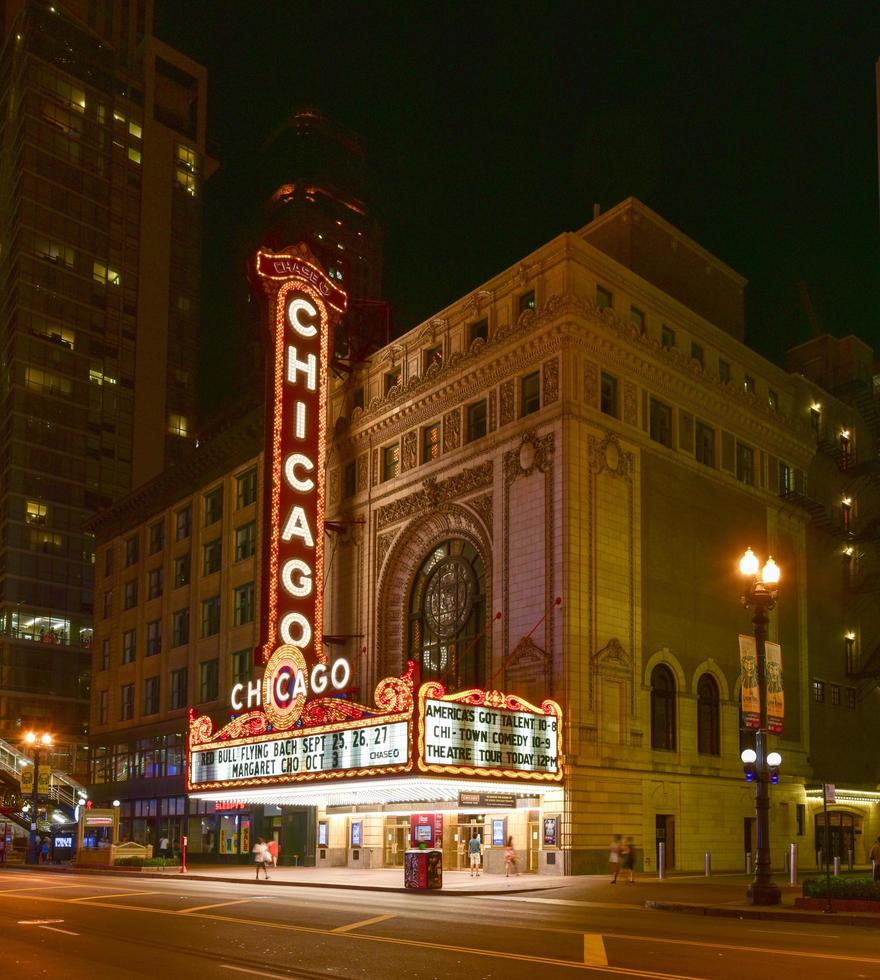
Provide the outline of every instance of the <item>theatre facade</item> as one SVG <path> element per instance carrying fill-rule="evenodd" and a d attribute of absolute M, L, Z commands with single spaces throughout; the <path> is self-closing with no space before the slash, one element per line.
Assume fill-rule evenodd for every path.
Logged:
<path fill-rule="evenodd" d="M 632 836 L 641 868 L 655 871 L 658 842 L 670 867 L 694 871 L 711 851 L 716 869 L 740 869 L 754 843 L 754 793 L 739 759 L 751 736 L 741 723 L 739 635 L 751 631 L 736 574 L 737 557 L 749 546 L 778 560 L 783 576 L 769 634 L 782 650 L 785 713 L 773 742 L 784 759 L 772 796 L 771 831 L 775 861 L 795 841 L 805 867 L 814 860 L 821 807 L 815 796 L 816 759 L 828 755 L 849 798 L 831 808 L 857 858 L 879 831 L 876 774 L 837 750 L 864 739 L 869 706 L 835 654 L 848 630 L 873 630 L 830 595 L 820 612 L 808 596 L 814 578 L 845 558 L 845 539 L 815 532 L 813 513 L 796 498 L 822 499 L 834 523 L 843 517 L 841 483 L 820 457 L 816 436 L 870 442 L 859 414 L 808 380 L 771 365 L 743 344 L 743 279 L 638 201 L 628 200 L 579 231 L 558 237 L 360 364 L 333 364 L 329 341 L 346 298 L 302 246 L 255 257 L 270 356 L 265 403 L 204 442 L 195 455 L 96 519 L 98 586 L 91 739 L 94 797 L 120 800 L 122 833 L 144 841 L 188 837 L 191 857 L 245 862 L 256 836 L 278 838 L 283 861 L 359 868 L 402 865 L 405 849 L 422 844 L 443 848 L 446 869 L 465 867 L 464 842 L 478 830 L 488 872 L 502 871 L 504 843 L 512 837 L 523 868 L 553 875 L 604 870 L 610 835 Z M 840 704 L 822 720 L 822 746 L 814 738 L 816 677 L 837 685 Z"/>

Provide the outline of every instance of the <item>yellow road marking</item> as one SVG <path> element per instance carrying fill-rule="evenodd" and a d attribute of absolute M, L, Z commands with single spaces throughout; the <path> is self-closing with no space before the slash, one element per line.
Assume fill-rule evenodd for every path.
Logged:
<path fill-rule="evenodd" d="M 159 894 L 159 892 L 153 891 L 136 891 L 131 891 L 116 893 L 80 896 L 68 900 L 72 903 L 84 903 L 96 899 L 107 899 L 117 897 L 128 897 L 136 895 L 146 895 Z"/>
<path fill-rule="evenodd" d="M 81 883 L 75 884 L 71 883 L 65 884 L 52 883 L 52 884 L 37 885 L 5 890 L 0 890 L 0 896 L 10 896 L 14 897 L 22 893 L 34 891 L 48 888 L 53 889 L 74 888 L 78 888 L 88 887 Z M 26 895 L 23 897 L 35 897 Z"/>
<path fill-rule="evenodd" d="M 342 933 L 346 932 L 380 922 L 395 917 L 393 914 L 385 914 L 359 921 L 335 928 L 329 931 L 335 933 Z"/>
<path fill-rule="evenodd" d="M 252 897 L 238 900 L 217 903 L 177 910 L 176 914 L 188 914 L 208 909 L 217 908 L 225 906 L 248 903 L 254 900 Z"/>
<path fill-rule="evenodd" d="M 605 947 L 602 935 L 598 934 L 584 933 L 584 964 L 591 966 L 599 966 L 604 967 L 608 965 L 608 961 Z"/>

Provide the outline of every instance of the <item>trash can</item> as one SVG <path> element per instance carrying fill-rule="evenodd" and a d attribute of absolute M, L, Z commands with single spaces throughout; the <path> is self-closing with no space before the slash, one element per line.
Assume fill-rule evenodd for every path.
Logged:
<path fill-rule="evenodd" d="M 405 852 L 404 868 L 405 888 L 420 890 L 434 890 L 442 888 L 442 851 L 438 849 L 409 849 Z"/>

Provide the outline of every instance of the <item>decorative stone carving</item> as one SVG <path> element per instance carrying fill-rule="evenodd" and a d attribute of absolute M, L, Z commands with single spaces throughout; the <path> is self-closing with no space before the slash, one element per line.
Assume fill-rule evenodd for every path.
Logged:
<path fill-rule="evenodd" d="M 529 273 L 529 269 L 527 265 L 522 262 L 517 268 L 511 280 L 512 285 L 516 287 L 521 287 L 527 283 L 530 277 Z"/>
<path fill-rule="evenodd" d="M 392 531 L 378 536 L 376 542 L 376 565 L 377 569 L 381 569 L 384 563 L 386 557 L 397 535 L 397 531 Z"/>
<path fill-rule="evenodd" d="M 376 486 L 379 481 L 379 449 L 374 449 L 372 457 L 372 476 L 371 480 L 372 486 Z"/>
<path fill-rule="evenodd" d="M 340 498 L 340 471 L 337 466 L 336 468 L 331 469 L 329 476 L 328 498 L 331 505 L 339 504 Z"/>
<path fill-rule="evenodd" d="M 638 426 L 637 396 L 637 392 L 635 384 L 629 381 L 625 380 L 622 385 L 623 397 L 623 421 L 634 426 Z"/>
<path fill-rule="evenodd" d="M 557 357 L 544 362 L 542 375 L 543 387 L 543 405 L 551 404 L 559 399 L 559 362 Z"/>
<path fill-rule="evenodd" d="M 443 446 L 444 452 L 453 450 L 459 447 L 461 438 L 461 413 L 458 408 L 445 414 L 443 418 Z"/>
<path fill-rule="evenodd" d="M 629 652 L 625 649 L 617 638 L 611 638 L 604 647 L 593 655 L 593 660 L 599 670 L 605 671 L 610 668 L 616 671 L 622 670 L 630 674 L 632 667 L 632 658 Z"/>
<path fill-rule="evenodd" d="M 479 515 L 485 526 L 490 538 L 493 536 L 493 496 L 491 492 L 481 496 L 473 498 L 467 501 L 467 504 Z"/>
<path fill-rule="evenodd" d="M 585 404 L 593 408 L 597 407 L 599 400 L 599 368 L 594 362 L 586 361 L 584 365 L 584 381 L 583 396 Z"/>
<path fill-rule="evenodd" d="M 367 490 L 369 477 L 369 457 L 367 453 L 363 453 L 358 457 L 357 464 L 357 490 L 359 493 Z"/>
<path fill-rule="evenodd" d="M 503 471 L 506 485 L 509 485 L 521 476 L 527 476 L 536 470 L 543 473 L 548 472 L 552 461 L 553 449 L 553 434 L 551 433 L 544 437 L 538 437 L 532 429 L 522 434 L 520 446 L 517 450 L 506 452 L 503 458 Z"/>
<path fill-rule="evenodd" d="M 379 508 L 377 515 L 377 528 L 380 530 L 392 524 L 430 510 L 435 510 L 444 505 L 469 493 L 487 486 L 492 486 L 493 460 L 488 460 L 474 467 L 464 469 L 447 479 L 440 481 L 433 477 L 424 480 L 422 489 Z"/>
<path fill-rule="evenodd" d="M 615 433 L 608 431 L 602 441 L 592 436 L 589 439 L 589 450 L 592 469 L 595 475 L 605 472 L 614 477 L 630 480 L 634 469 L 634 455 L 622 449 Z"/>
<path fill-rule="evenodd" d="M 497 412 L 497 390 L 493 388 L 489 390 L 488 403 L 488 416 L 487 423 L 489 432 L 494 432 L 497 426 L 496 420 Z"/>
<path fill-rule="evenodd" d="M 513 421 L 515 417 L 515 394 L 514 381 L 510 379 L 503 382 L 500 387 L 500 425 L 504 425 Z"/>
<path fill-rule="evenodd" d="M 402 442 L 401 467 L 402 471 L 407 471 L 417 466 L 418 446 L 418 430 L 410 430 L 404 434 Z"/>
<path fill-rule="evenodd" d="M 529 636 L 521 638 L 514 648 L 503 660 L 505 683 L 505 689 L 516 691 L 518 695 L 534 703 L 538 703 L 549 695 L 552 678 L 552 658 L 543 650 L 537 646 Z"/>

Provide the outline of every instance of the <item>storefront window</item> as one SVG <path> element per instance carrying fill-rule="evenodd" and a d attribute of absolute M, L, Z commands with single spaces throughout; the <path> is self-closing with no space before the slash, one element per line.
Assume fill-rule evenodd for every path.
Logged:
<path fill-rule="evenodd" d="M 220 815 L 219 839 L 220 843 L 219 854 L 232 854 L 245 853 L 241 850 L 242 842 L 242 822 L 247 820 L 247 836 L 250 828 L 249 818 L 237 815 Z"/>

